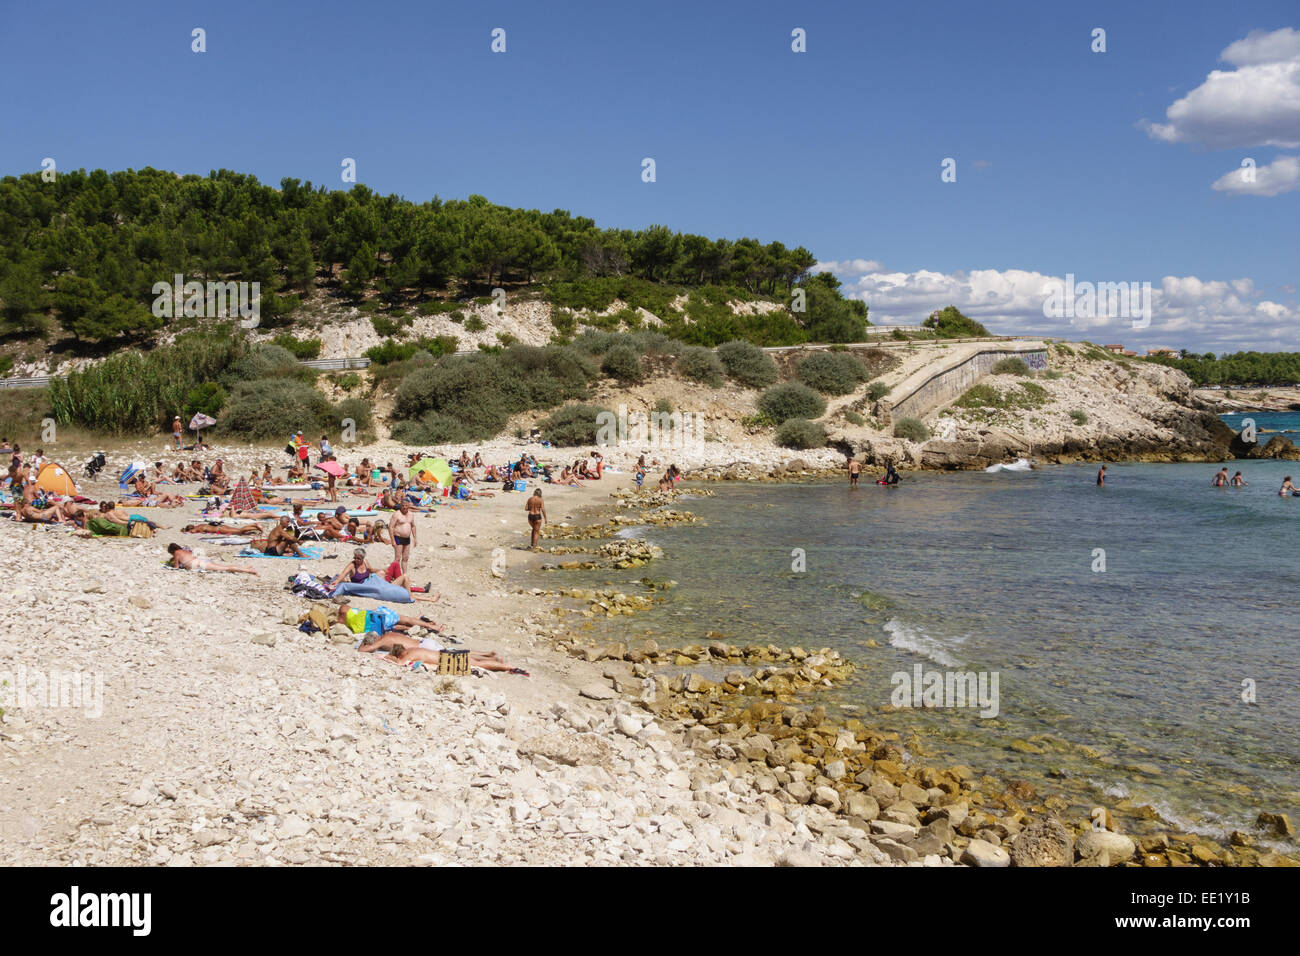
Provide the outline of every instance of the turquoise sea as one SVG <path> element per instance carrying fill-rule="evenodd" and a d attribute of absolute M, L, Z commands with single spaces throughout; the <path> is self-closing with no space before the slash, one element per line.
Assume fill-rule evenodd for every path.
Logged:
<path fill-rule="evenodd" d="M 991 473 L 905 474 L 902 486 L 711 484 L 716 495 L 681 502 L 707 524 L 631 531 L 664 547 L 667 557 L 647 570 L 582 575 L 584 583 L 631 582 L 646 574 L 679 582 L 661 605 L 630 620 L 598 625 L 630 638 L 643 634 L 671 643 L 707 642 L 706 633 L 720 630 L 730 642 L 834 647 L 860 665 L 854 681 L 829 699 L 871 725 L 898 730 L 915 756 L 933 763 L 962 763 L 1065 796 L 1079 808 L 1128 800 L 1153 807 L 1167 825 L 1215 835 L 1250 826 L 1261 809 L 1296 814 L 1300 797 L 1300 500 L 1277 496 L 1284 474 L 1300 477 L 1300 462 L 1234 462 L 1250 484 L 1242 489 L 1211 488 L 1214 465 L 1110 464 L 1106 489 L 1095 487 L 1096 465 Z M 972 708 L 892 709 L 895 673 L 913 674 L 928 670 L 998 673 L 998 715 L 988 719 Z"/>

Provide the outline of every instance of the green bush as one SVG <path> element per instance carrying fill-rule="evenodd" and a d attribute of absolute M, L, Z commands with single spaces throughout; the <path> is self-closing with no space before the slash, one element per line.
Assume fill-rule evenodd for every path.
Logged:
<path fill-rule="evenodd" d="M 558 410 L 539 424 L 544 437 L 556 446 L 595 445 L 599 429 L 598 418 L 602 413 L 609 414 L 608 410 L 602 407 L 588 404 L 568 405 Z"/>
<path fill-rule="evenodd" d="M 396 334 L 400 329 L 400 324 L 388 318 L 376 315 L 371 317 L 371 323 L 377 335 L 385 337 L 390 337 Z"/>
<path fill-rule="evenodd" d="M 234 387 L 217 428 L 224 435 L 253 439 L 279 439 L 298 431 L 310 434 L 333 425 L 333 409 L 325 396 L 305 382 L 289 378 L 269 378 L 237 383 Z"/>
<path fill-rule="evenodd" d="M 418 419 L 398 422 L 392 427 L 391 434 L 393 439 L 409 445 L 434 445 L 473 441 L 486 436 L 476 434 L 464 423 L 452 417 L 431 410 Z"/>
<path fill-rule="evenodd" d="M 241 381 L 252 381 L 265 378 L 294 376 L 301 372 L 302 368 L 295 355 L 281 345 L 276 344 L 262 343 L 251 347 L 248 351 L 231 364 L 226 380 L 232 384 Z"/>
<path fill-rule="evenodd" d="M 216 418 L 228 399 L 228 393 L 220 384 L 213 382 L 207 382 L 194 387 L 187 393 L 183 413 L 186 424 L 197 413 L 201 412 Z"/>
<path fill-rule="evenodd" d="M 360 398 L 347 398 L 340 402 L 334 409 L 334 419 L 340 426 L 345 419 L 351 419 L 358 434 L 370 433 L 372 429 L 372 408 L 370 402 Z"/>
<path fill-rule="evenodd" d="M 884 397 L 891 391 L 890 387 L 881 382 L 877 381 L 870 384 L 867 390 L 867 397 L 872 401 L 878 401 Z"/>
<path fill-rule="evenodd" d="M 866 424 L 867 419 L 860 414 L 850 409 L 847 409 L 842 412 L 844 419 L 856 426 L 862 426 Z"/>
<path fill-rule="evenodd" d="M 362 379 L 356 372 L 349 372 L 336 378 L 336 384 L 342 391 L 351 391 L 360 386 Z"/>
<path fill-rule="evenodd" d="M 657 400 L 653 407 L 653 411 L 660 414 L 666 414 L 671 415 L 675 409 L 672 401 L 665 397 Z"/>
<path fill-rule="evenodd" d="M 743 341 L 729 341 L 717 347 L 716 354 L 728 376 L 742 385 L 751 388 L 763 388 L 777 381 L 778 375 L 777 367 L 770 355 L 758 347 Z"/>
<path fill-rule="evenodd" d="M 777 429 L 774 440 L 778 446 L 795 449 L 807 449 L 823 447 L 826 443 L 827 435 L 823 424 L 799 418 L 791 418 L 782 423 Z"/>
<path fill-rule="evenodd" d="M 916 442 L 923 442 L 931 436 L 928 428 L 921 420 L 911 417 L 905 417 L 896 422 L 893 429 L 893 436 Z"/>
<path fill-rule="evenodd" d="M 469 315 L 464 321 L 463 325 L 468 332 L 475 333 L 484 331 L 486 328 L 486 323 L 477 315 Z"/>
<path fill-rule="evenodd" d="M 629 345 L 617 345 L 605 353 L 601 363 L 601 371 L 624 385 L 636 384 L 642 381 L 643 375 L 640 356 L 636 349 Z"/>
<path fill-rule="evenodd" d="M 991 369 L 991 374 L 1004 375 L 1030 376 L 1032 373 L 1028 365 L 1023 359 L 1016 357 L 1006 357 L 995 363 Z"/>
<path fill-rule="evenodd" d="M 824 414 L 826 407 L 825 399 L 810 387 L 797 381 L 771 387 L 759 397 L 758 406 L 760 411 L 778 423 L 794 418 L 813 419 Z"/>
<path fill-rule="evenodd" d="M 1086 425 L 1089 419 L 1087 413 L 1081 410 L 1076 409 L 1069 413 L 1071 418 L 1075 424 L 1081 426 Z"/>
<path fill-rule="evenodd" d="M 843 352 L 815 352 L 802 360 L 797 367 L 797 379 L 824 394 L 835 395 L 848 394 L 856 389 L 859 384 L 867 378 L 866 368 L 855 356 Z"/>
<path fill-rule="evenodd" d="M 713 351 L 702 347 L 693 346 L 685 348 L 678 360 L 678 369 L 683 378 L 717 388 L 722 386 L 725 372 L 724 366 Z"/>
<path fill-rule="evenodd" d="M 272 343 L 283 348 L 299 360 L 312 360 L 318 358 L 323 347 L 320 339 L 300 339 L 290 334 L 281 334 L 272 339 Z"/>
<path fill-rule="evenodd" d="M 388 339 L 380 345 L 369 348 L 363 353 L 374 365 L 384 365 L 410 359 L 421 349 L 416 343 L 400 343 L 392 339 Z"/>

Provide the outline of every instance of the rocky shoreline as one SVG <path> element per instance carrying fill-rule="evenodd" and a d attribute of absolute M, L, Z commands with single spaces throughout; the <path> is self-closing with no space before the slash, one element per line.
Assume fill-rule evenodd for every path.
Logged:
<path fill-rule="evenodd" d="M 836 834 L 861 853 L 869 846 L 899 864 L 991 866 L 1297 866 L 1296 859 L 1257 845 L 1264 840 L 1294 836 L 1294 827 L 1284 813 L 1260 813 L 1256 832 L 1233 831 L 1225 843 L 1173 830 L 1129 836 L 1124 821 L 1156 818 L 1150 807 L 1118 806 L 1094 810 L 1088 819 L 1071 817 L 1071 804 L 1061 794 L 1041 794 L 1025 781 L 1004 780 L 965 766 L 939 767 L 909 757 L 896 731 L 868 727 L 859 719 L 831 720 L 816 694 L 848 679 L 854 667 L 831 649 L 728 644 L 719 633 L 709 644 L 664 648 L 656 641 L 590 643 L 579 628 L 561 630 L 554 646 L 581 661 L 604 664 L 601 683 L 583 690 L 590 697 L 621 694 L 649 718 L 683 728 L 685 741 L 713 762 L 709 778 L 744 780 L 765 799 L 768 812 L 804 822 L 813 832 Z M 577 612 L 581 617 L 633 615 L 654 599 L 605 589 L 568 588 L 537 593 L 589 603 Z M 611 524 L 600 520 L 574 536 L 589 537 L 610 534 Z M 663 508 L 672 505 L 677 493 L 653 493 Z"/>

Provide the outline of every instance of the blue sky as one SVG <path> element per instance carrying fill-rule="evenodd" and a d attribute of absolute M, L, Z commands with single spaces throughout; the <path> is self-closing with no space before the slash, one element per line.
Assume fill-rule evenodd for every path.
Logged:
<path fill-rule="evenodd" d="M 1300 10 L 1291 3 L 681 3 L 170 3 L 38 5 L 8 2 L 0 42 L 0 80 L 8 94 L 0 118 L 0 175 L 34 171 L 48 155 L 63 169 L 153 167 L 200 173 L 225 166 L 273 183 L 288 175 L 340 188 L 340 161 L 355 157 L 361 183 L 417 200 L 480 194 L 502 204 L 571 211 L 619 228 L 664 223 L 680 230 L 806 246 L 870 304 L 875 321 L 913 322 L 950 301 L 996 328 L 1201 348 L 1300 348 L 1296 284 L 1300 282 L 1300 162 L 1300 40 Z M 1115 339 L 1128 325 L 1079 322 L 1071 329 L 1041 315 L 1043 276 L 1097 281 L 1150 281 L 1158 292 L 1152 328 Z M 1235 69 L 1221 54 L 1254 33 L 1249 49 L 1237 51 L 1233 109 L 1206 75 Z M 1250 156 L 1262 183 L 1239 189 L 1231 177 Z M 642 157 L 656 159 L 657 182 L 641 182 Z M 807 53 L 791 52 L 791 30 L 806 29 Z M 491 30 L 506 29 L 506 53 L 491 53 Z M 940 162 L 957 161 L 957 182 L 940 182 Z M 194 27 L 206 29 L 206 53 L 190 51 Z M 1106 30 L 1106 53 L 1090 51 L 1096 27 Z"/>

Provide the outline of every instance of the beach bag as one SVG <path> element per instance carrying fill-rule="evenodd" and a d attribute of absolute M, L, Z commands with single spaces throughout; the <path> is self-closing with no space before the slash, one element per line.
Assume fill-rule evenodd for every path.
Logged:
<path fill-rule="evenodd" d="M 325 610 L 318 606 L 314 606 L 299 618 L 300 629 L 307 633 L 311 633 L 315 631 L 328 632 L 330 625 L 330 620 Z"/>
<path fill-rule="evenodd" d="M 470 673 L 469 650 L 441 650 L 439 654 L 437 673 L 441 675 L 462 676 Z"/>
<path fill-rule="evenodd" d="M 152 538 L 154 533 L 146 521 L 133 521 L 129 527 L 128 536 L 134 538 Z"/>

